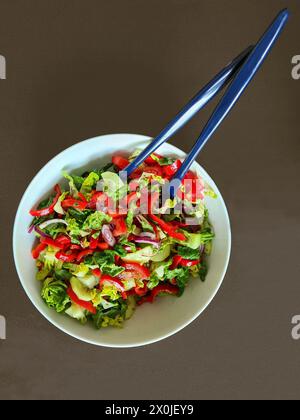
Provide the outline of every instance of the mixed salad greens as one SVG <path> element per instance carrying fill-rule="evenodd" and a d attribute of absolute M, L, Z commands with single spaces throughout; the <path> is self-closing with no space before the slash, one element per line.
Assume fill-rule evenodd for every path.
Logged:
<path fill-rule="evenodd" d="M 41 295 L 48 307 L 85 323 L 91 319 L 97 328 L 112 326 L 121 327 L 124 321 L 131 317 L 137 305 L 154 301 L 158 296 L 165 295 L 182 296 L 189 279 L 193 276 L 205 281 L 207 270 L 207 257 L 210 253 L 214 235 L 203 200 L 205 195 L 215 196 L 213 192 L 194 172 L 189 172 L 174 198 L 165 198 L 165 192 L 182 163 L 182 161 L 153 154 L 125 183 L 121 173 L 137 155 L 139 150 L 128 159 L 121 156 L 114 156 L 111 163 L 104 168 L 84 173 L 80 176 L 63 173 L 69 185 L 65 190 L 56 184 L 53 194 L 41 202 L 37 208 L 29 212 L 34 218 L 29 230 L 35 233 L 38 243 L 32 251 L 38 270 L 36 279 L 42 282 Z"/>

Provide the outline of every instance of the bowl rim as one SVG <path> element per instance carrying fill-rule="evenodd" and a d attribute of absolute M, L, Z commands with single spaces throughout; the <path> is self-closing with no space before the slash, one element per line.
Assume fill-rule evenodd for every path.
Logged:
<path fill-rule="evenodd" d="M 56 160 L 80 146 L 102 139 L 109 137 L 125 137 L 130 136 L 134 139 L 147 142 L 153 140 L 153 138 L 145 135 L 128 133 L 112 133 L 96 136 L 76 143 L 60 152 L 49 160 L 36 174 L 29 183 L 19 203 L 14 220 L 13 233 L 13 253 L 16 270 L 22 287 L 30 301 L 41 315 L 50 323 L 64 333 L 82 342 L 100 347 L 113 348 L 132 348 L 141 347 L 159 342 L 168 338 L 176 334 L 185 328 L 197 319 L 208 307 L 214 299 L 222 286 L 225 276 L 227 272 L 230 260 L 232 247 L 232 235 L 230 219 L 225 202 L 221 193 L 214 181 L 203 167 L 197 161 L 195 162 L 200 168 L 209 181 L 215 191 L 216 189 L 226 221 L 226 230 L 228 237 L 228 243 L 225 263 L 214 291 L 211 296 L 203 307 L 193 315 L 190 319 L 171 331 L 155 339 L 149 339 L 142 342 L 127 344 L 112 344 L 100 343 L 94 340 L 85 338 L 80 336 L 75 333 L 70 331 L 48 316 L 39 305 L 35 303 L 27 287 L 16 255 L 17 237 L 17 222 L 20 217 L 23 204 L 31 187 L 49 166 Z M 177 146 L 171 145 L 175 152 L 187 154 Z"/>

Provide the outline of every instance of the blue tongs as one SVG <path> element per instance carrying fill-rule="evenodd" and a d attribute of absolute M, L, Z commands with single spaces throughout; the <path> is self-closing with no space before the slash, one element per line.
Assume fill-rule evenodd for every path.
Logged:
<path fill-rule="evenodd" d="M 259 69 L 262 64 L 281 33 L 289 17 L 289 11 L 286 9 L 281 11 L 262 37 L 254 47 L 249 47 L 226 67 L 195 96 L 151 143 L 125 170 L 128 176 L 132 174 L 144 161 L 164 143 L 168 140 L 194 116 L 230 82 L 230 85 L 196 142 L 193 148 L 176 174 L 175 177 L 180 183 L 184 178 L 200 152 L 210 138 L 232 109 Z"/>

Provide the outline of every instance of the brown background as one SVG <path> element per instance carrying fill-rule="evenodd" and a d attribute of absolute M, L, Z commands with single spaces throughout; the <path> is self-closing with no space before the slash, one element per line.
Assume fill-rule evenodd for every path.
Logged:
<path fill-rule="evenodd" d="M 5 399 L 131 399 L 208 399 L 300 398 L 300 343 L 291 339 L 291 317 L 300 313 L 299 251 L 299 193 L 300 123 L 299 118 L 300 82 L 291 79 L 291 57 L 300 53 L 300 6 L 298 0 L 81 0 L 0 0 L 0 54 L 7 56 L 7 81 L 0 81 L 1 189 L 1 256 L 0 313 L 7 317 L 8 339 L 0 343 L 0 398 Z M 66 336 L 43 319 L 27 299 L 19 283 L 14 267 L 11 246 L 13 219 L 22 194 L 35 173 L 54 155 L 76 142 L 104 133 L 127 132 L 155 135 L 185 102 L 226 63 L 250 43 L 255 42 L 277 12 L 288 4 L 294 14 L 283 36 L 261 71 L 232 114 L 202 153 L 200 161 L 221 188 L 229 208 L 233 232 L 232 260 L 223 287 L 208 310 L 184 331 L 160 343 L 143 348 L 120 350 L 93 347 Z M 194 120 L 173 142 L 188 151 L 212 109 L 212 105 Z"/>

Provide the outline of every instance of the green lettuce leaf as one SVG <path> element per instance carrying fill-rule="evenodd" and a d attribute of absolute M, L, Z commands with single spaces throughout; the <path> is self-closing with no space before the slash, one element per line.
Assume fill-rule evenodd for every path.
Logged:
<path fill-rule="evenodd" d="M 64 199 L 65 199 L 68 194 L 68 192 L 65 192 L 61 194 L 57 202 L 54 207 L 54 211 L 59 214 L 64 215 L 65 213 L 64 209 L 62 207 L 62 203 Z"/>
<path fill-rule="evenodd" d="M 108 172 L 118 173 L 119 172 L 117 168 L 116 168 L 114 164 L 110 163 L 107 164 L 107 165 L 100 169 L 94 169 L 93 172 L 97 174 L 99 176 L 99 180 L 101 178 L 103 173 Z"/>
<path fill-rule="evenodd" d="M 104 308 L 98 309 L 97 314 L 93 316 L 94 324 L 97 329 L 105 328 L 110 326 L 120 328 L 123 326 L 124 321 L 128 307 L 127 303 L 121 299 L 118 301 L 118 305 L 106 310 Z"/>
<path fill-rule="evenodd" d="M 56 223 L 58 224 L 52 224 L 48 226 L 44 229 L 45 233 L 46 233 L 52 237 L 54 240 L 59 234 L 66 233 L 66 226 L 60 223 Z"/>
<path fill-rule="evenodd" d="M 81 188 L 84 181 L 84 177 L 78 176 L 73 174 L 72 177 L 74 181 L 76 187 L 79 192 Z"/>
<path fill-rule="evenodd" d="M 152 226 L 144 216 L 140 215 L 137 217 L 139 221 L 141 224 L 143 231 L 148 231 L 153 233 L 154 231 L 153 227 Z"/>
<path fill-rule="evenodd" d="M 181 267 L 173 270 L 167 270 L 165 276 L 165 280 L 170 280 L 175 279 L 178 287 L 179 287 L 180 291 L 180 295 L 182 295 L 190 277 L 190 271 L 189 269 L 185 267 Z"/>
<path fill-rule="evenodd" d="M 193 249 L 188 247 L 180 246 L 179 246 L 177 251 L 178 255 L 179 255 L 185 259 L 192 260 L 198 260 L 200 257 L 200 253 L 198 249 Z"/>
<path fill-rule="evenodd" d="M 103 225 L 106 223 L 110 223 L 112 221 L 112 217 L 102 212 L 98 211 L 95 212 L 89 216 L 87 218 L 83 224 L 82 228 L 85 230 L 89 229 L 90 230 L 101 230 Z"/>
<path fill-rule="evenodd" d="M 86 194 L 91 193 L 92 190 L 96 185 L 99 180 L 100 179 L 98 174 L 94 172 L 91 172 L 86 179 L 85 178 L 83 182 L 80 191 L 82 194 Z"/>
<path fill-rule="evenodd" d="M 115 262 L 115 256 L 117 255 L 121 256 L 120 255 L 117 250 L 113 251 L 107 250 L 108 251 L 100 252 L 95 252 L 92 256 L 88 256 L 85 260 L 85 264 L 89 265 L 90 266 L 98 266 L 101 272 L 104 274 L 111 275 L 109 276 L 115 277 L 121 274 L 125 269 L 122 267 L 116 265 Z M 122 250 L 123 250 L 122 255 L 124 255 L 124 251 L 121 246 Z"/>
<path fill-rule="evenodd" d="M 82 283 L 80 279 L 76 277 L 71 277 L 70 282 L 72 289 L 78 298 L 84 301 L 90 302 L 91 301 L 95 298 L 96 294 L 97 293 L 95 289 L 91 290 Z"/>
<path fill-rule="evenodd" d="M 133 225 L 134 219 L 134 212 L 133 210 L 129 210 L 126 218 L 126 224 L 128 229 L 131 230 Z"/>
<path fill-rule="evenodd" d="M 74 197 L 74 198 L 78 198 L 78 190 L 75 184 L 74 178 L 66 172 L 64 170 L 62 174 L 63 174 L 64 178 L 68 180 L 69 184 L 70 195 Z"/>
<path fill-rule="evenodd" d="M 200 265 L 199 266 L 199 275 L 202 282 L 205 282 L 207 275 L 208 271 L 208 267 L 206 261 L 204 260 L 206 259 L 202 260 Z"/>
<path fill-rule="evenodd" d="M 156 251 L 152 246 L 148 246 L 134 253 L 131 253 L 121 258 L 125 261 L 131 262 L 135 262 L 140 264 L 144 264 L 149 262 L 157 253 L 157 249 Z"/>
<path fill-rule="evenodd" d="M 61 281 L 56 281 L 51 278 L 45 280 L 41 293 L 43 299 L 49 308 L 52 308 L 56 310 L 56 312 L 60 313 L 64 311 L 70 302 L 70 300 L 66 292 L 67 287 L 66 284 Z"/>
<path fill-rule="evenodd" d="M 175 161 L 176 160 L 171 158 L 165 157 L 160 158 L 153 154 L 151 156 L 153 160 L 155 160 L 161 166 L 167 166 L 172 165 Z"/>
<path fill-rule="evenodd" d="M 67 315 L 79 321 L 83 324 L 85 324 L 87 321 L 87 312 L 85 309 L 78 305 L 74 303 L 72 303 L 72 304 L 65 312 Z"/>

